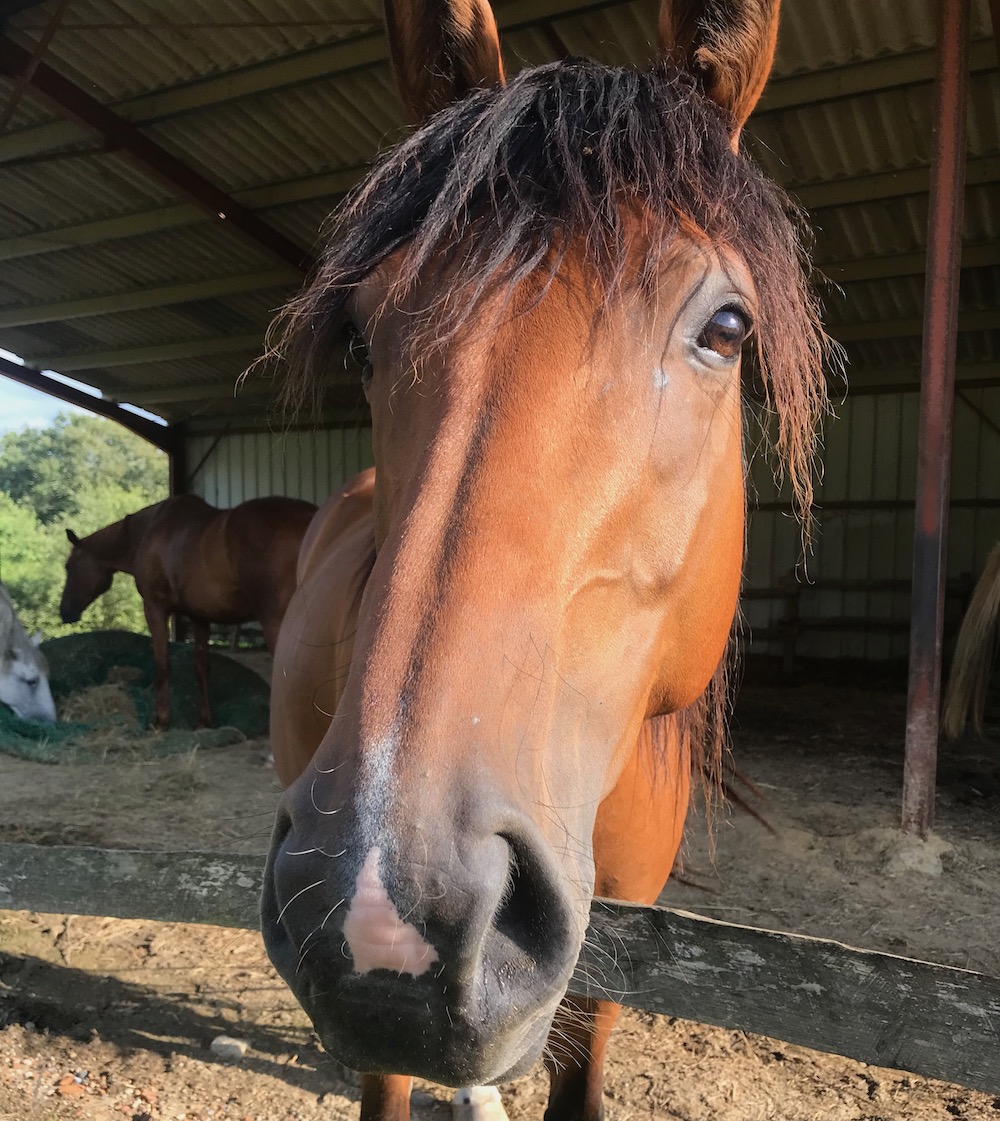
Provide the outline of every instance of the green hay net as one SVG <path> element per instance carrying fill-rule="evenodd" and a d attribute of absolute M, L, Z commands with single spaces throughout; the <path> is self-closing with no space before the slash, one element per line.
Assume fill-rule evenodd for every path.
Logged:
<path fill-rule="evenodd" d="M 50 665 L 50 686 L 60 716 L 82 694 L 96 686 L 116 686 L 118 694 L 127 696 L 127 713 L 116 712 L 89 719 L 59 721 L 53 725 L 24 720 L 0 703 L 0 752 L 33 761 L 47 763 L 100 761 L 115 753 L 152 757 L 183 753 L 199 748 L 221 746 L 268 734 L 269 686 L 257 673 L 226 656 L 209 652 L 209 688 L 215 728 L 196 730 L 197 692 L 193 663 L 193 646 L 175 643 L 170 648 L 171 729 L 163 733 L 150 731 L 155 705 L 154 672 L 150 637 L 123 631 L 99 631 L 46 641 L 42 646 Z"/>

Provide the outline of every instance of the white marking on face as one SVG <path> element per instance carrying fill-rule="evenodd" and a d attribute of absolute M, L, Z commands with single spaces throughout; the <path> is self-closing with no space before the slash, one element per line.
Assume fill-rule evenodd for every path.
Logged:
<path fill-rule="evenodd" d="M 653 372 L 653 379 L 654 387 L 659 390 L 666 389 L 670 383 L 670 374 L 662 367 L 657 367 Z"/>
<path fill-rule="evenodd" d="M 493 1086 L 477 1086 L 458 1089 L 452 1100 L 452 1111 L 453 1121 L 508 1121 L 508 1116 L 505 1110 L 498 1090 Z"/>
<path fill-rule="evenodd" d="M 417 977 L 425 973 L 439 958 L 437 952 L 423 937 L 414 925 L 403 921 L 383 885 L 379 867 L 380 849 L 376 846 L 371 848 L 359 872 L 353 897 L 343 927 L 345 942 L 353 960 L 355 973 L 363 973 L 380 968 Z"/>
<path fill-rule="evenodd" d="M 376 844 L 385 824 L 387 814 L 392 802 L 395 760 L 398 748 L 398 739 L 394 731 L 371 744 L 364 754 L 355 802 L 361 835 L 359 841 L 370 847 Z"/>

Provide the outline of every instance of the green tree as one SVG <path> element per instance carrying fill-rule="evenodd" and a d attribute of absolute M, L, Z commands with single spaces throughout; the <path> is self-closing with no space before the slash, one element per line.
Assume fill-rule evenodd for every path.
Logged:
<path fill-rule="evenodd" d="M 79 624 L 62 625 L 58 611 L 64 580 L 64 563 L 69 550 L 64 531 L 68 524 L 83 536 L 167 496 L 167 457 L 113 422 L 87 416 L 62 414 L 50 428 L 12 432 L 0 437 L 0 579 L 6 584 L 24 625 L 49 637 L 81 631 L 119 627 L 139 631 L 146 629 L 141 601 L 130 576 L 118 574 L 111 589 L 88 609 Z"/>
<path fill-rule="evenodd" d="M 97 483 L 108 483 L 138 496 L 137 508 L 159 501 L 167 495 L 167 459 L 163 453 L 112 421 L 84 414 L 59 414 L 52 426 L 44 428 L 26 428 L 0 435 L 0 489 L 20 505 L 33 510 L 41 523 L 46 525 L 78 516 L 86 493 Z M 99 527 L 95 525 L 78 531 L 83 534 Z"/>

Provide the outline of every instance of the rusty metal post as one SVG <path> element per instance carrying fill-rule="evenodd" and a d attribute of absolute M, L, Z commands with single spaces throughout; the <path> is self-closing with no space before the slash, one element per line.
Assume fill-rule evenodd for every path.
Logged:
<path fill-rule="evenodd" d="M 1000 62 L 1000 0 L 990 0 L 990 6 L 992 27 L 998 60 Z"/>
<path fill-rule="evenodd" d="M 947 545 L 958 306 L 965 165 L 968 67 L 969 0 L 939 0 L 938 62 L 935 89 L 935 134 L 931 177 L 918 444 L 909 679 L 902 812 L 902 830 L 924 836 L 933 827 L 935 799 Z"/>

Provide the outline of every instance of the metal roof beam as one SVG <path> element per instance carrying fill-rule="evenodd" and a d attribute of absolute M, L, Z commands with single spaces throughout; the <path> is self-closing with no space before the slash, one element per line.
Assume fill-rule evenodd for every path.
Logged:
<path fill-rule="evenodd" d="M 837 284 L 884 279 L 924 274 L 926 265 L 926 252 L 921 250 L 912 253 L 884 256 L 871 256 L 843 262 L 816 262 L 815 268 Z M 1000 265 L 1000 241 L 966 245 L 962 249 L 961 265 L 963 269 L 977 268 Z"/>
<path fill-rule="evenodd" d="M 159 232 L 195 224 L 204 220 L 204 213 L 186 205 L 179 205 L 105 219 L 96 220 L 0 240 L 0 261 Z M 812 209 L 927 192 L 929 184 L 929 168 L 919 168 L 896 172 L 889 172 L 800 187 L 792 191 L 804 205 Z M 364 173 L 364 168 L 351 168 L 241 191 L 232 196 L 242 205 L 255 210 L 338 196 L 350 190 Z M 968 160 L 967 185 L 974 186 L 1000 181 L 1000 157 L 983 157 Z"/>
<path fill-rule="evenodd" d="M 881 172 L 818 184 L 788 187 L 789 193 L 808 209 L 813 210 L 927 193 L 929 189 L 930 167 L 920 167 L 896 171 Z M 966 187 L 990 184 L 1000 181 L 1000 156 L 987 156 L 969 159 L 966 166 Z"/>
<path fill-rule="evenodd" d="M 239 352 L 258 353 L 264 348 L 262 332 L 242 335 L 189 340 L 173 343 L 131 348 L 97 350 L 63 355 L 26 356 L 32 364 L 57 369 L 61 374 L 85 370 L 145 365 L 156 362 L 189 360 Z"/>
<path fill-rule="evenodd" d="M 919 365 L 873 369 L 848 370 L 848 397 L 882 394 L 919 392 L 921 382 L 921 371 Z M 1000 367 L 995 363 L 975 363 L 956 366 L 956 387 L 968 389 L 1000 388 Z"/>
<path fill-rule="evenodd" d="M 118 391 L 114 396 L 119 400 L 143 407 L 160 404 L 165 405 L 231 397 L 258 396 L 275 392 L 275 383 L 269 379 L 248 379 L 240 385 L 241 372 L 236 372 L 230 380 L 200 384 L 139 389 Z"/>
<path fill-rule="evenodd" d="M 385 37 L 382 31 L 345 40 L 119 102 L 114 110 L 132 123 L 153 123 L 184 114 L 385 63 L 389 59 Z M 933 78 L 934 50 L 924 50 L 830 68 L 774 81 L 767 88 L 757 112 L 769 112 L 928 82 Z M 619 4 L 622 0 L 549 0 L 516 0 L 498 11 L 498 23 L 503 32 L 534 25 L 551 26 L 551 22 Z M 0 162 L 29 157 L 73 143 L 79 134 L 68 122 L 56 121 L 27 128 L 0 139 Z M 970 65 L 973 73 L 990 69 L 995 65 L 993 42 L 986 38 L 970 45 Z"/>
<path fill-rule="evenodd" d="M 196 224 L 205 220 L 205 213 L 185 203 L 132 214 L 90 221 L 0 240 L 0 260 L 7 260 L 149 234 Z M 351 189 L 364 173 L 364 168 L 351 168 L 253 188 L 234 193 L 232 197 L 243 206 L 256 210 L 287 205 L 329 197 L 339 197 Z"/>
<path fill-rule="evenodd" d="M 273 92 L 388 62 L 388 44 L 383 31 L 354 37 L 164 90 L 131 98 L 116 104 L 115 111 L 130 122 L 147 124 L 245 98 Z M 562 19 L 621 4 L 624 0 L 512 0 L 497 11 L 497 22 L 503 32 L 555 19 Z M 23 129 L 0 140 L 0 162 L 27 157 L 72 143 L 78 139 L 78 131 L 64 122 L 58 121 Z"/>
<path fill-rule="evenodd" d="M 65 354 L 28 355 L 28 360 L 35 364 L 55 368 L 64 373 L 90 369 L 136 366 L 159 362 L 194 359 L 230 353 L 259 351 L 263 346 L 262 334 L 255 333 L 233 336 L 214 337 L 132 348 L 98 350 Z M 818 262 L 815 268 L 833 281 L 841 284 L 923 274 L 926 262 L 925 252 L 920 251 L 896 256 L 864 258 L 844 263 Z M 270 272 L 201 283 L 202 290 L 212 284 L 219 285 L 214 295 L 251 290 L 255 287 L 254 278 L 260 277 L 262 287 L 277 286 L 284 278 Z M 964 246 L 962 256 L 962 268 L 973 268 L 1000 265 L 1000 241 Z M 157 291 L 168 294 L 175 289 L 165 288 L 135 295 L 150 297 Z M 845 325 L 844 332 L 859 329 L 858 325 Z M 893 322 L 915 324 L 915 319 Z M 127 310 L 119 303 L 113 310 Z M 866 327 L 865 338 L 873 338 Z M 157 306 L 154 302 L 142 306 Z"/>
<path fill-rule="evenodd" d="M 923 317 L 886 320 L 875 322 L 827 324 L 830 335 L 837 341 L 843 343 L 914 337 L 919 337 L 923 334 L 924 321 Z M 995 309 L 961 311 L 958 318 L 958 331 L 965 332 L 996 329 L 1000 323 L 1000 319 Z"/>
<path fill-rule="evenodd" d="M 133 392 L 123 390 L 116 394 L 118 399 L 140 407 L 150 407 L 155 409 L 158 405 L 180 404 L 210 400 L 218 400 L 228 397 L 238 400 L 242 398 L 275 395 L 278 390 L 278 382 L 272 378 L 249 378 L 241 382 L 241 375 L 237 374 L 231 380 L 182 386 L 166 386 L 159 389 L 147 388 Z M 346 402 L 352 405 L 364 399 L 360 379 L 357 383 L 331 382 L 326 385 L 324 394 L 327 399 L 333 398 L 332 403 Z"/>
<path fill-rule="evenodd" d="M 0 309 L 0 328 L 10 328 L 146 309 L 205 299 L 217 298 L 233 294 L 301 283 L 301 278 L 292 269 L 263 271 L 240 275 L 84 298 L 31 307 Z"/>
<path fill-rule="evenodd" d="M 122 408 L 116 403 L 65 384 L 36 369 L 18 364 L 0 356 L 0 375 L 73 405 L 113 420 L 168 453 L 172 452 L 174 446 L 173 435 L 168 428 Z"/>
<path fill-rule="evenodd" d="M 775 80 L 768 85 L 755 111 L 756 115 L 929 83 L 935 77 L 936 53 L 934 48 L 850 63 Z M 969 56 L 970 73 L 990 71 L 996 67 L 995 47 L 990 39 L 980 39 L 970 45 Z"/>
<path fill-rule="evenodd" d="M 14 14 L 40 6 L 46 0 L 0 0 L 0 21 L 4 21 Z"/>
<path fill-rule="evenodd" d="M 145 135 L 130 122 L 120 117 L 46 64 L 35 62 L 31 53 L 0 33 L 0 69 L 14 80 L 28 74 L 25 92 L 79 127 L 111 144 L 118 155 L 170 189 L 173 193 L 217 220 L 240 232 L 250 242 L 303 273 L 309 269 L 309 254 L 192 168 Z"/>

